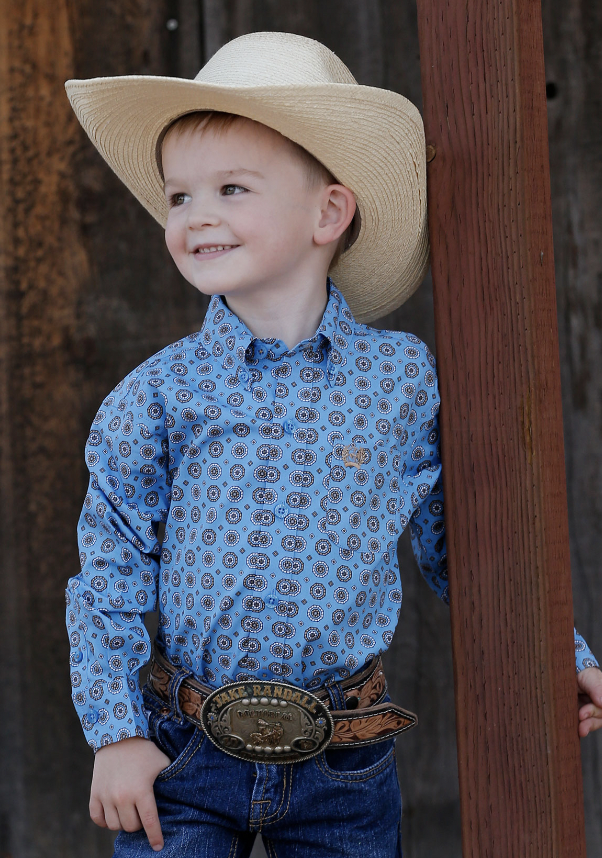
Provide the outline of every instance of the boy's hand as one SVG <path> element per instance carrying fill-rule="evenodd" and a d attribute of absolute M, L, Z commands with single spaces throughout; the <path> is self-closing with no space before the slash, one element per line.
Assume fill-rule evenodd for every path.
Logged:
<path fill-rule="evenodd" d="M 577 679 L 579 691 L 579 735 L 582 739 L 590 733 L 602 727 L 602 670 L 596 667 L 591 667 L 580 671 L 577 675 Z"/>
<path fill-rule="evenodd" d="M 138 737 L 132 737 L 103 747 L 96 752 L 90 799 L 90 816 L 97 825 L 113 830 L 136 831 L 143 827 L 153 850 L 160 851 L 164 844 L 153 789 L 153 785 L 157 775 L 172 762 L 152 741 Z"/>

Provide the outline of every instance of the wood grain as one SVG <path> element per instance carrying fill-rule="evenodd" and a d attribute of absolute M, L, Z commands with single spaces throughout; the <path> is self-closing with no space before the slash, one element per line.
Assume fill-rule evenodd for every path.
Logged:
<path fill-rule="evenodd" d="M 158 227 L 111 172 L 74 122 L 63 93 L 63 78 L 136 73 L 192 75 L 226 38 L 256 29 L 284 29 L 320 39 L 341 56 L 361 83 L 395 89 L 422 106 L 414 0 L 252 0 L 139 0 L 48 4 L 0 0 L 0 24 L 2 201 L 0 331 L 1 484 L 2 690 L 0 697 L 0 854 L 21 858 L 98 858 L 110 855 L 110 837 L 88 820 L 87 805 L 92 760 L 70 702 L 62 598 L 64 582 L 78 564 L 74 530 L 86 481 L 82 452 L 89 425 L 103 396 L 132 368 L 159 348 L 201 325 L 204 308 L 200 296 L 179 277 L 165 250 Z M 600 92 L 602 4 L 568 0 L 545 0 L 548 78 L 557 85 L 558 96 L 549 101 L 557 278 L 560 301 L 562 362 L 577 624 L 597 653 L 602 652 L 602 587 L 598 564 L 602 549 L 600 521 L 602 377 L 601 301 L 602 241 L 602 104 Z M 385 663 L 393 700 L 420 714 L 420 725 L 396 744 L 404 803 L 404 856 L 460 858 L 453 701 L 447 607 L 436 600 L 418 574 L 406 534 L 398 546 L 405 594 L 402 615 Z M 600 733 L 584 741 L 590 858 L 602 855 Z M 429 278 L 408 302 L 376 326 L 412 331 L 434 346 Z M 48 658 L 43 671 L 29 653 L 30 641 L 43 641 Z M 52 401 L 59 415 L 42 434 Z M 179 20 L 175 31 L 165 29 L 168 18 Z"/>
<path fill-rule="evenodd" d="M 93 760 L 70 699 L 64 593 L 67 578 L 79 569 L 75 527 L 88 483 L 82 450 L 95 412 L 111 388 L 138 363 L 202 322 L 205 303 L 169 266 L 161 230 L 105 165 L 77 123 L 63 88 L 66 78 L 139 72 L 166 74 L 191 65 L 177 30 L 171 50 L 167 3 L 84 3 L 1 0 L 0 5 L 0 386 L 0 546 L 2 689 L 0 696 L 0 855 L 12 858 L 45 858 L 51 856 L 98 858 L 111 854 L 112 833 L 92 825 L 87 810 Z"/>
<path fill-rule="evenodd" d="M 598 657 L 602 651 L 602 578 L 599 561 L 602 554 L 602 442 L 602 273 L 602 87 L 602 3 L 583 4 L 578 0 L 563 2 L 548 0 L 543 4 L 546 77 L 549 88 L 548 109 L 554 236 L 563 399 L 575 622 Z M 602 791 L 602 730 L 582 742 L 587 853 L 592 858 L 602 855 L 602 815 L 599 808 Z"/>
<path fill-rule="evenodd" d="M 426 137 L 436 156 L 429 162 L 429 203 L 437 352 L 442 394 L 442 432 L 456 692 L 456 708 L 464 857 L 480 858 L 584 856 L 582 789 L 576 724 L 572 608 L 555 293 L 541 13 L 537 0 L 452 3 L 418 0 L 418 14 Z"/>
<path fill-rule="evenodd" d="M 60 526 L 73 515 L 71 452 L 74 434 L 78 434 L 80 370 L 72 352 L 76 322 L 75 311 L 79 283 L 88 276 L 87 264 L 74 206 L 74 179 L 69 170 L 77 139 L 77 128 L 58 86 L 73 72 L 73 57 L 66 3 L 58 2 L 46 12 L 35 0 L 20 3 L 4 0 L 1 11 L 0 78 L 1 227 L 0 240 L 0 322 L 1 432 L 0 488 L 3 503 L 0 518 L 2 613 L 0 628 L 3 673 L 1 701 L 2 812 L 2 855 L 54 854 L 70 841 L 62 811 L 74 801 L 77 779 L 57 776 L 69 758 L 69 734 L 64 728 L 68 702 L 60 679 L 68 650 L 58 620 L 64 612 L 62 573 L 76 557 Z M 81 771 L 81 763 L 73 759 L 73 775 Z M 56 128 L 62 129 L 58 147 Z"/>

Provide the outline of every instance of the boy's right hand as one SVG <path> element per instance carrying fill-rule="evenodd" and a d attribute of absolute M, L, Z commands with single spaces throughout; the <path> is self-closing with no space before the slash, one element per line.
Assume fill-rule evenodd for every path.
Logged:
<path fill-rule="evenodd" d="M 164 843 L 153 790 L 153 785 L 157 775 L 172 762 L 152 741 L 138 737 L 132 737 L 103 747 L 96 752 L 90 799 L 90 816 L 97 825 L 111 829 L 132 832 L 144 828 L 153 851 L 161 851 Z"/>

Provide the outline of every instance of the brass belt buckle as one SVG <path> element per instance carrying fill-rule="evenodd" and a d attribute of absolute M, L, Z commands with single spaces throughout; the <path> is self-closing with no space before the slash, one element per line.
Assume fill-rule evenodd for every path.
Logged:
<path fill-rule="evenodd" d="M 334 730 L 334 722 L 328 709 L 314 694 L 281 682 L 258 683 L 238 681 L 216 689 L 206 699 L 201 709 L 200 720 L 209 739 L 224 752 L 243 760 L 276 763 L 289 763 L 313 757 L 330 743 Z"/>

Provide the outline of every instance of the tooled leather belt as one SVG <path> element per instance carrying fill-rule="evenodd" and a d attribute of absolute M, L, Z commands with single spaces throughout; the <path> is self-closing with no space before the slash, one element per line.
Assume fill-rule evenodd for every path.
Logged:
<path fill-rule="evenodd" d="M 406 731 L 417 723 L 416 715 L 390 702 L 383 702 L 387 689 L 381 658 L 377 656 L 366 668 L 339 682 L 347 709 L 333 709 L 328 691 L 323 686 L 312 693 L 297 686 L 279 681 L 254 680 L 233 682 L 214 690 L 190 676 L 184 678 L 179 685 L 178 700 L 181 711 L 185 718 L 204 730 L 209 738 L 224 752 L 243 759 L 285 763 L 311 757 L 328 745 L 333 749 L 376 743 Z M 148 684 L 158 697 L 171 705 L 172 679 L 178 671 L 155 646 L 150 665 Z M 166 706 L 164 714 L 172 710 Z"/>

